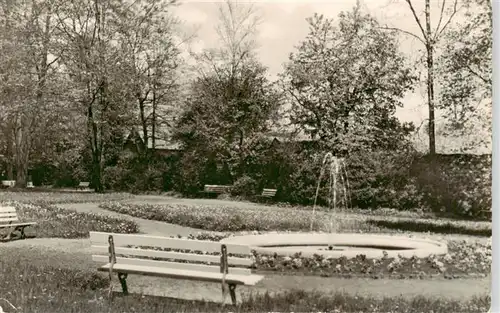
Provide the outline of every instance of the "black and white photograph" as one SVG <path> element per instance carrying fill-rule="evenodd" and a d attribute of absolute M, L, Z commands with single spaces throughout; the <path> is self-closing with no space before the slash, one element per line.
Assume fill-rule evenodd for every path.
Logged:
<path fill-rule="evenodd" d="M 216 313 L 307 312 L 354 313 L 499 313 L 497 262 L 492 255 L 492 243 L 500 239 L 492 227 L 500 201 L 500 181 L 491 174 L 500 171 L 499 128 L 492 123 L 500 112 L 493 108 L 493 80 L 493 54 L 499 55 L 500 47 L 492 42 L 500 4 L 487 0 L 0 0 L 0 313 Z"/>

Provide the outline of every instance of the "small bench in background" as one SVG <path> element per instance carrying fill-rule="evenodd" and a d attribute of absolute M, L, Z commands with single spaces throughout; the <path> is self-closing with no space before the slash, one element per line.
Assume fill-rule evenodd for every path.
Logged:
<path fill-rule="evenodd" d="M 263 193 L 262 191 L 261 197 L 267 198 L 271 198 L 275 197 L 277 190 L 278 189 L 263 189 Z"/>
<path fill-rule="evenodd" d="M 96 232 L 90 232 L 92 260 L 98 263 L 98 271 L 108 272 L 111 278 L 113 272 L 117 273 L 124 295 L 128 294 L 128 288 L 126 282 L 128 274 L 163 277 L 218 283 L 222 284 L 223 301 L 229 291 L 233 305 L 236 305 L 236 295 L 235 290 L 237 285 L 253 286 L 265 277 L 253 274 L 250 268 L 253 263 L 251 256 L 251 249 L 248 245 L 228 244 L 216 242 L 143 235 Z"/>
<path fill-rule="evenodd" d="M 5 240 L 9 240 L 15 237 L 19 237 L 19 239 L 25 239 L 26 237 L 24 229 L 29 226 L 36 225 L 36 222 L 20 222 L 18 215 L 15 208 L 11 206 L 0 206 L 0 229 L 9 228 L 13 228 L 8 234 Z M 16 232 L 20 233 L 16 236 Z"/>
<path fill-rule="evenodd" d="M 88 189 L 90 185 L 90 183 L 88 182 L 80 182 L 78 186 L 77 185 L 77 189 L 82 190 Z"/>
<path fill-rule="evenodd" d="M 215 194 L 220 194 L 229 193 L 232 187 L 231 185 L 205 185 L 204 188 L 204 193 Z"/>

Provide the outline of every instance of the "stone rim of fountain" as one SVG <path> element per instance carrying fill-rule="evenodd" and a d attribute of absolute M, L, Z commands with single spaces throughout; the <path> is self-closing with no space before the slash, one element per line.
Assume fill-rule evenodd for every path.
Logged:
<path fill-rule="evenodd" d="M 448 253 L 447 244 L 441 242 L 424 239 L 411 238 L 399 236 L 394 236 L 371 234 L 343 233 L 284 233 L 280 234 L 267 234 L 235 236 L 220 240 L 224 243 L 239 244 L 248 245 L 259 254 L 268 255 L 292 256 L 298 254 L 307 257 L 311 257 L 315 255 L 321 255 L 325 257 L 338 258 L 342 257 L 353 258 L 359 255 L 364 255 L 368 258 L 394 257 L 403 257 L 408 258 L 415 257 L 422 258 L 434 255 L 440 255 Z M 324 250 L 305 248 L 303 246 L 310 247 L 320 246 L 328 248 L 328 246 L 339 247 L 337 246 L 345 247 L 345 250 Z M 348 247 L 355 247 L 352 250 Z"/>

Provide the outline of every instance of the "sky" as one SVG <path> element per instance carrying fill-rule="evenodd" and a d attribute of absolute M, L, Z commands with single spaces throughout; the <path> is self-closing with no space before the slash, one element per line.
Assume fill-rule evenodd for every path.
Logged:
<path fill-rule="evenodd" d="M 284 1 L 286 0 L 257 0 L 251 2 L 262 18 L 262 22 L 259 26 L 256 38 L 258 46 L 257 55 L 262 64 L 268 67 L 270 77 L 275 78 L 277 74 L 281 72 L 283 63 L 287 61 L 289 55 L 306 36 L 308 32 L 308 25 L 305 19 L 316 13 L 323 14 L 327 17 L 335 19 L 341 11 L 350 11 L 356 4 L 356 0 Z M 196 28 L 196 38 L 190 43 L 192 50 L 199 51 L 205 48 L 215 47 L 218 39 L 215 29 L 218 21 L 218 6 L 224 3 L 220 1 L 206 1 L 180 0 L 180 5 L 176 7 L 174 13 L 183 22 L 188 32 Z M 420 35 L 420 30 L 408 6 L 404 0 L 361 0 L 363 10 L 373 16 L 383 25 L 394 27 Z M 425 85 L 422 85 L 413 92 L 409 92 L 404 99 L 404 107 L 397 110 L 396 115 L 400 120 L 414 122 L 418 127 L 427 118 L 426 93 Z M 413 61 L 423 54 L 418 51 L 423 48 L 423 44 L 414 38 L 402 35 L 400 39 L 400 50 Z M 415 0 L 414 3 L 416 11 L 423 20 L 423 1 Z M 441 1 L 437 0 L 431 0 L 431 13 L 436 12 Z M 440 16 L 436 13 L 431 16 L 432 25 L 437 25 Z M 438 113 L 435 124 L 439 124 L 440 117 Z M 460 22 L 461 17 L 456 17 L 453 21 Z M 437 138 L 438 151 L 440 144 Z M 249 2 L 239 2 L 244 4 Z"/>

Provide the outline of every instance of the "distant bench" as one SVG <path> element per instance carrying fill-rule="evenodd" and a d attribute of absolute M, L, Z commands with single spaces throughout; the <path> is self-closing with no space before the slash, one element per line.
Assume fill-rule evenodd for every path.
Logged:
<path fill-rule="evenodd" d="M 263 191 L 261 195 L 261 197 L 268 198 L 272 198 L 276 195 L 277 189 L 263 189 Z"/>
<path fill-rule="evenodd" d="M 80 182 L 78 186 L 75 188 L 80 189 L 88 189 L 90 185 L 90 183 L 88 182 Z"/>
<path fill-rule="evenodd" d="M 26 238 L 25 234 L 24 229 L 29 226 L 36 225 L 36 222 L 20 222 L 18 215 L 15 208 L 10 206 L 6 206 L 4 207 L 0 206 L 0 229 L 7 228 L 14 228 L 9 233 L 5 239 L 9 240 L 16 236 L 15 232 L 19 232 L 18 239 L 22 239 Z"/>
<path fill-rule="evenodd" d="M 205 185 L 204 188 L 204 192 L 207 193 L 218 194 L 229 193 L 229 192 L 232 187 L 231 185 Z"/>
<path fill-rule="evenodd" d="M 224 299 L 229 290 L 232 302 L 236 305 L 236 298 L 235 289 L 237 285 L 243 285 L 252 286 L 259 282 L 264 276 L 252 274 L 250 268 L 252 264 L 250 247 L 245 245 L 229 244 L 224 244 L 217 242 L 183 239 L 143 235 L 123 234 L 96 232 L 90 232 L 92 260 L 100 264 L 97 270 L 111 273 L 116 272 L 124 295 L 128 294 L 128 288 L 126 282 L 128 274 L 165 277 L 218 283 L 222 284 Z"/>

